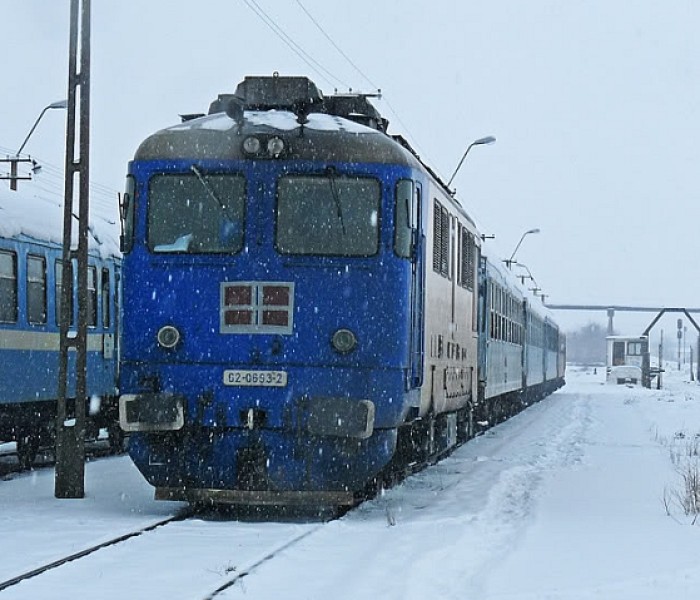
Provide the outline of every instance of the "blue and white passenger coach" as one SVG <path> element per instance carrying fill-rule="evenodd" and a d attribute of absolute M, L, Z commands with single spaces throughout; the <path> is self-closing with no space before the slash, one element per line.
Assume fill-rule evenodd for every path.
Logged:
<path fill-rule="evenodd" d="M 307 78 L 247 77 L 234 95 L 220 95 L 206 115 L 188 115 L 181 124 L 156 133 L 142 143 L 130 164 L 123 204 L 124 304 L 120 415 L 122 427 L 131 432 L 130 453 L 160 499 L 235 502 L 352 502 L 353 495 L 389 466 L 437 454 L 469 436 L 476 393 L 477 308 L 474 302 L 480 238 L 464 210 L 401 138 L 386 135 L 386 122 L 363 96 L 323 96 Z"/>
<path fill-rule="evenodd" d="M 49 194 L 37 195 L 35 182 L 24 182 L 18 192 L 0 190 L 0 441 L 16 441 L 21 467 L 30 468 L 40 446 L 53 446 L 59 382 L 59 320 L 62 279 L 62 233 L 63 213 L 62 204 Z M 113 445 L 120 448 L 122 435 L 117 419 L 117 342 L 120 265 L 116 216 L 97 206 L 90 224 L 88 271 L 87 391 L 91 398 L 87 421 L 88 437 L 97 437 L 100 428 L 107 428 Z M 75 394 L 74 368 L 75 354 L 69 354 L 70 374 L 67 390 L 70 414 Z M 77 268 L 73 267 L 71 327 L 77 323 Z"/>

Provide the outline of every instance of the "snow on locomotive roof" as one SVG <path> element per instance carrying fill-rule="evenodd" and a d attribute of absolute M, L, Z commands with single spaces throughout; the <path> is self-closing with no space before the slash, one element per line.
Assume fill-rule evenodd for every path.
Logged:
<path fill-rule="evenodd" d="M 17 191 L 0 188 L 0 238 L 18 238 L 24 236 L 39 241 L 62 244 L 63 226 L 63 200 L 46 193 L 30 191 L 33 182 L 22 182 Z M 111 214 L 96 204 L 90 207 L 89 250 L 98 252 L 101 257 L 119 256 L 119 226 L 116 214 Z M 77 226 L 73 229 L 77 232 Z"/>
<path fill-rule="evenodd" d="M 361 134 L 372 134 L 381 135 L 379 131 L 356 122 L 334 115 L 318 113 L 310 113 L 304 128 L 317 131 L 342 132 Z M 267 111 L 245 111 L 245 120 L 252 125 L 261 126 L 280 131 L 293 131 L 301 127 L 295 114 L 289 111 L 279 110 L 269 110 Z M 179 131 L 195 129 L 206 129 L 220 131 L 227 131 L 237 126 L 235 122 L 224 113 L 217 113 L 190 120 L 165 129 L 171 131 Z"/>

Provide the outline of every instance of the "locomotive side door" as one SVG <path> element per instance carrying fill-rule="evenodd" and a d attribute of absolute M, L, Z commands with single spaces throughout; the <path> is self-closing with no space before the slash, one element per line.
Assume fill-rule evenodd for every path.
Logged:
<path fill-rule="evenodd" d="M 416 182 L 414 188 L 410 218 L 412 233 L 412 254 L 411 261 L 412 265 L 411 286 L 411 337 L 410 341 L 411 363 L 411 382 L 413 388 L 422 386 L 424 374 L 424 284 L 424 256 L 425 240 L 422 216 L 422 188 L 420 183 Z"/>

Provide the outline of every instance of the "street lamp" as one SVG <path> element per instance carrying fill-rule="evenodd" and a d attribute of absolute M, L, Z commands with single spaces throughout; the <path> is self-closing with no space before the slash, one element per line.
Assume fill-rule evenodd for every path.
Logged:
<path fill-rule="evenodd" d="M 62 100 L 50 104 L 43 109 L 20 147 L 16 153 L 16 156 L 19 156 L 40 121 L 47 110 L 54 109 L 66 109 L 68 105 L 68 100 Z"/>
<path fill-rule="evenodd" d="M 18 163 L 32 163 L 32 172 L 37 173 L 41 167 L 32 158 L 20 158 L 20 154 L 46 111 L 50 109 L 66 109 L 68 105 L 68 100 L 61 100 L 48 105 L 43 109 L 18 150 L 15 155 L 4 159 L 0 159 L 0 162 L 6 162 L 10 164 L 10 172 L 9 176 L 1 176 L 0 179 L 9 179 L 10 183 L 10 189 L 14 191 L 17 190 L 17 184 L 18 180 L 26 180 L 31 179 L 31 176 L 20 176 L 18 172 Z"/>
<path fill-rule="evenodd" d="M 528 230 L 523 233 L 510 258 L 503 261 L 510 269 L 511 263 L 515 262 L 514 258 L 517 252 L 525 237 L 530 234 L 536 234 L 540 233 L 540 228 L 534 228 L 529 230 Z"/>
<path fill-rule="evenodd" d="M 490 145 L 496 142 L 496 138 L 493 136 L 486 136 L 486 137 L 478 139 L 473 142 L 469 145 L 465 151 L 454 172 L 448 182 L 447 185 L 448 189 L 454 179 L 457 173 L 461 167 L 468 153 L 473 146 L 478 145 Z"/>

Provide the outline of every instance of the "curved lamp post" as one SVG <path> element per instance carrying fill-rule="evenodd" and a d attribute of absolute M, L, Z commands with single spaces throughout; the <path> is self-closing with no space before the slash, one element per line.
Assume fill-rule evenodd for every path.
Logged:
<path fill-rule="evenodd" d="M 54 109 L 66 109 L 68 105 L 68 100 L 62 100 L 50 104 L 43 109 L 20 147 L 16 153 L 16 156 L 19 156 L 40 121 L 47 110 Z"/>
<path fill-rule="evenodd" d="M 495 143 L 496 139 L 494 136 L 486 136 L 486 137 L 478 139 L 473 142 L 469 145 L 465 151 L 454 172 L 450 178 L 447 184 L 448 189 L 454 179 L 457 173 L 461 167 L 468 153 L 473 146 L 480 145 L 489 145 Z"/>

